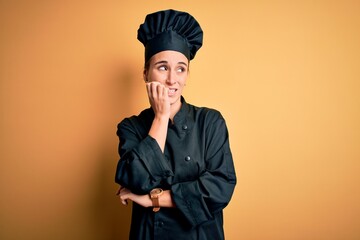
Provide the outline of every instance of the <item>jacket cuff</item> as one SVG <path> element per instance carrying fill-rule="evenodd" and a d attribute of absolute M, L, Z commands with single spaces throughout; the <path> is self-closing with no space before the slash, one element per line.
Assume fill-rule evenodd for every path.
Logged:
<path fill-rule="evenodd" d="M 142 145 L 141 148 L 136 149 L 136 153 L 143 162 L 146 167 L 151 175 L 156 179 L 172 176 L 173 174 L 170 167 L 168 162 L 167 161 L 156 140 L 150 136 L 148 136 L 142 141 Z"/>
<path fill-rule="evenodd" d="M 197 184 L 191 184 L 187 183 L 187 184 L 178 183 L 173 185 L 171 189 L 173 195 L 173 199 L 177 207 L 183 214 L 190 224 L 194 227 L 212 218 L 211 214 L 206 207 L 204 208 L 206 205 L 202 197 L 199 198 L 199 193 L 200 191 Z"/>

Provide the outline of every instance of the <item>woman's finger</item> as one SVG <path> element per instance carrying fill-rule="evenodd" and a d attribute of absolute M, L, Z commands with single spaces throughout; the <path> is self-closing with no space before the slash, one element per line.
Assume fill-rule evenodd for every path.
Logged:
<path fill-rule="evenodd" d="M 121 191 L 124 187 L 120 186 L 116 193 L 116 195 L 119 195 Z"/>
<path fill-rule="evenodd" d="M 130 191 L 124 187 L 120 186 L 119 190 L 117 192 L 117 196 L 118 194 L 122 204 L 124 205 L 128 205 L 127 196 L 127 195 Z"/>

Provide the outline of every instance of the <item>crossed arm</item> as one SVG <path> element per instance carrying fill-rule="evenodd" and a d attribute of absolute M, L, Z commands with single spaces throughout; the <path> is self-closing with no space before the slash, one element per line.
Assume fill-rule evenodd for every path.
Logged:
<path fill-rule="evenodd" d="M 149 100 L 152 107 L 154 111 L 155 115 L 152 125 L 149 132 L 149 135 L 156 140 L 162 152 L 164 152 L 165 145 L 167 132 L 168 123 L 170 116 L 171 111 L 170 103 L 168 95 L 168 89 L 163 85 L 157 82 L 150 82 L 146 84 Z M 149 194 L 142 195 L 138 195 L 133 193 L 128 189 L 124 187 L 120 186 L 120 187 L 117 193 L 119 196 L 122 204 L 127 205 L 127 201 L 130 200 L 144 207 L 151 207 L 152 203 Z M 160 207 L 175 207 L 175 204 L 172 198 L 170 190 L 165 190 L 159 199 L 159 203 Z"/>

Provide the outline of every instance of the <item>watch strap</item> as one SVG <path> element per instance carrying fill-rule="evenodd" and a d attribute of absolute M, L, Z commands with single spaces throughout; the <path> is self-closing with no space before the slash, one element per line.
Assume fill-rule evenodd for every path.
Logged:
<path fill-rule="evenodd" d="M 159 197 L 162 195 L 163 191 L 161 188 L 157 188 L 153 189 L 150 193 L 150 197 L 152 201 L 153 209 L 154 212 L 158 212 L 160 209 Z"/>

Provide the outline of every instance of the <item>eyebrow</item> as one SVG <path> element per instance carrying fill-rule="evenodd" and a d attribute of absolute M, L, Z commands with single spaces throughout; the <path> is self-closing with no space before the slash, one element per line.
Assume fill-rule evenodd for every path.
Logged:
<path fill-rule="evenodd" d="M 178 64 L 182 64 L 183 65 L 188 66 L 187 63 L 183 62 L 178 62 Z"/>
<path fill-rule="evenodd" d="M 155 65 L 163 64 L 167 64 L 169 62 L 165 60 L 161 60 L 163 61 L 159 61 L 154 64 Z M 188 66 L 185 62 L 179 62 L 177 63 L 183 65 Z"/>

